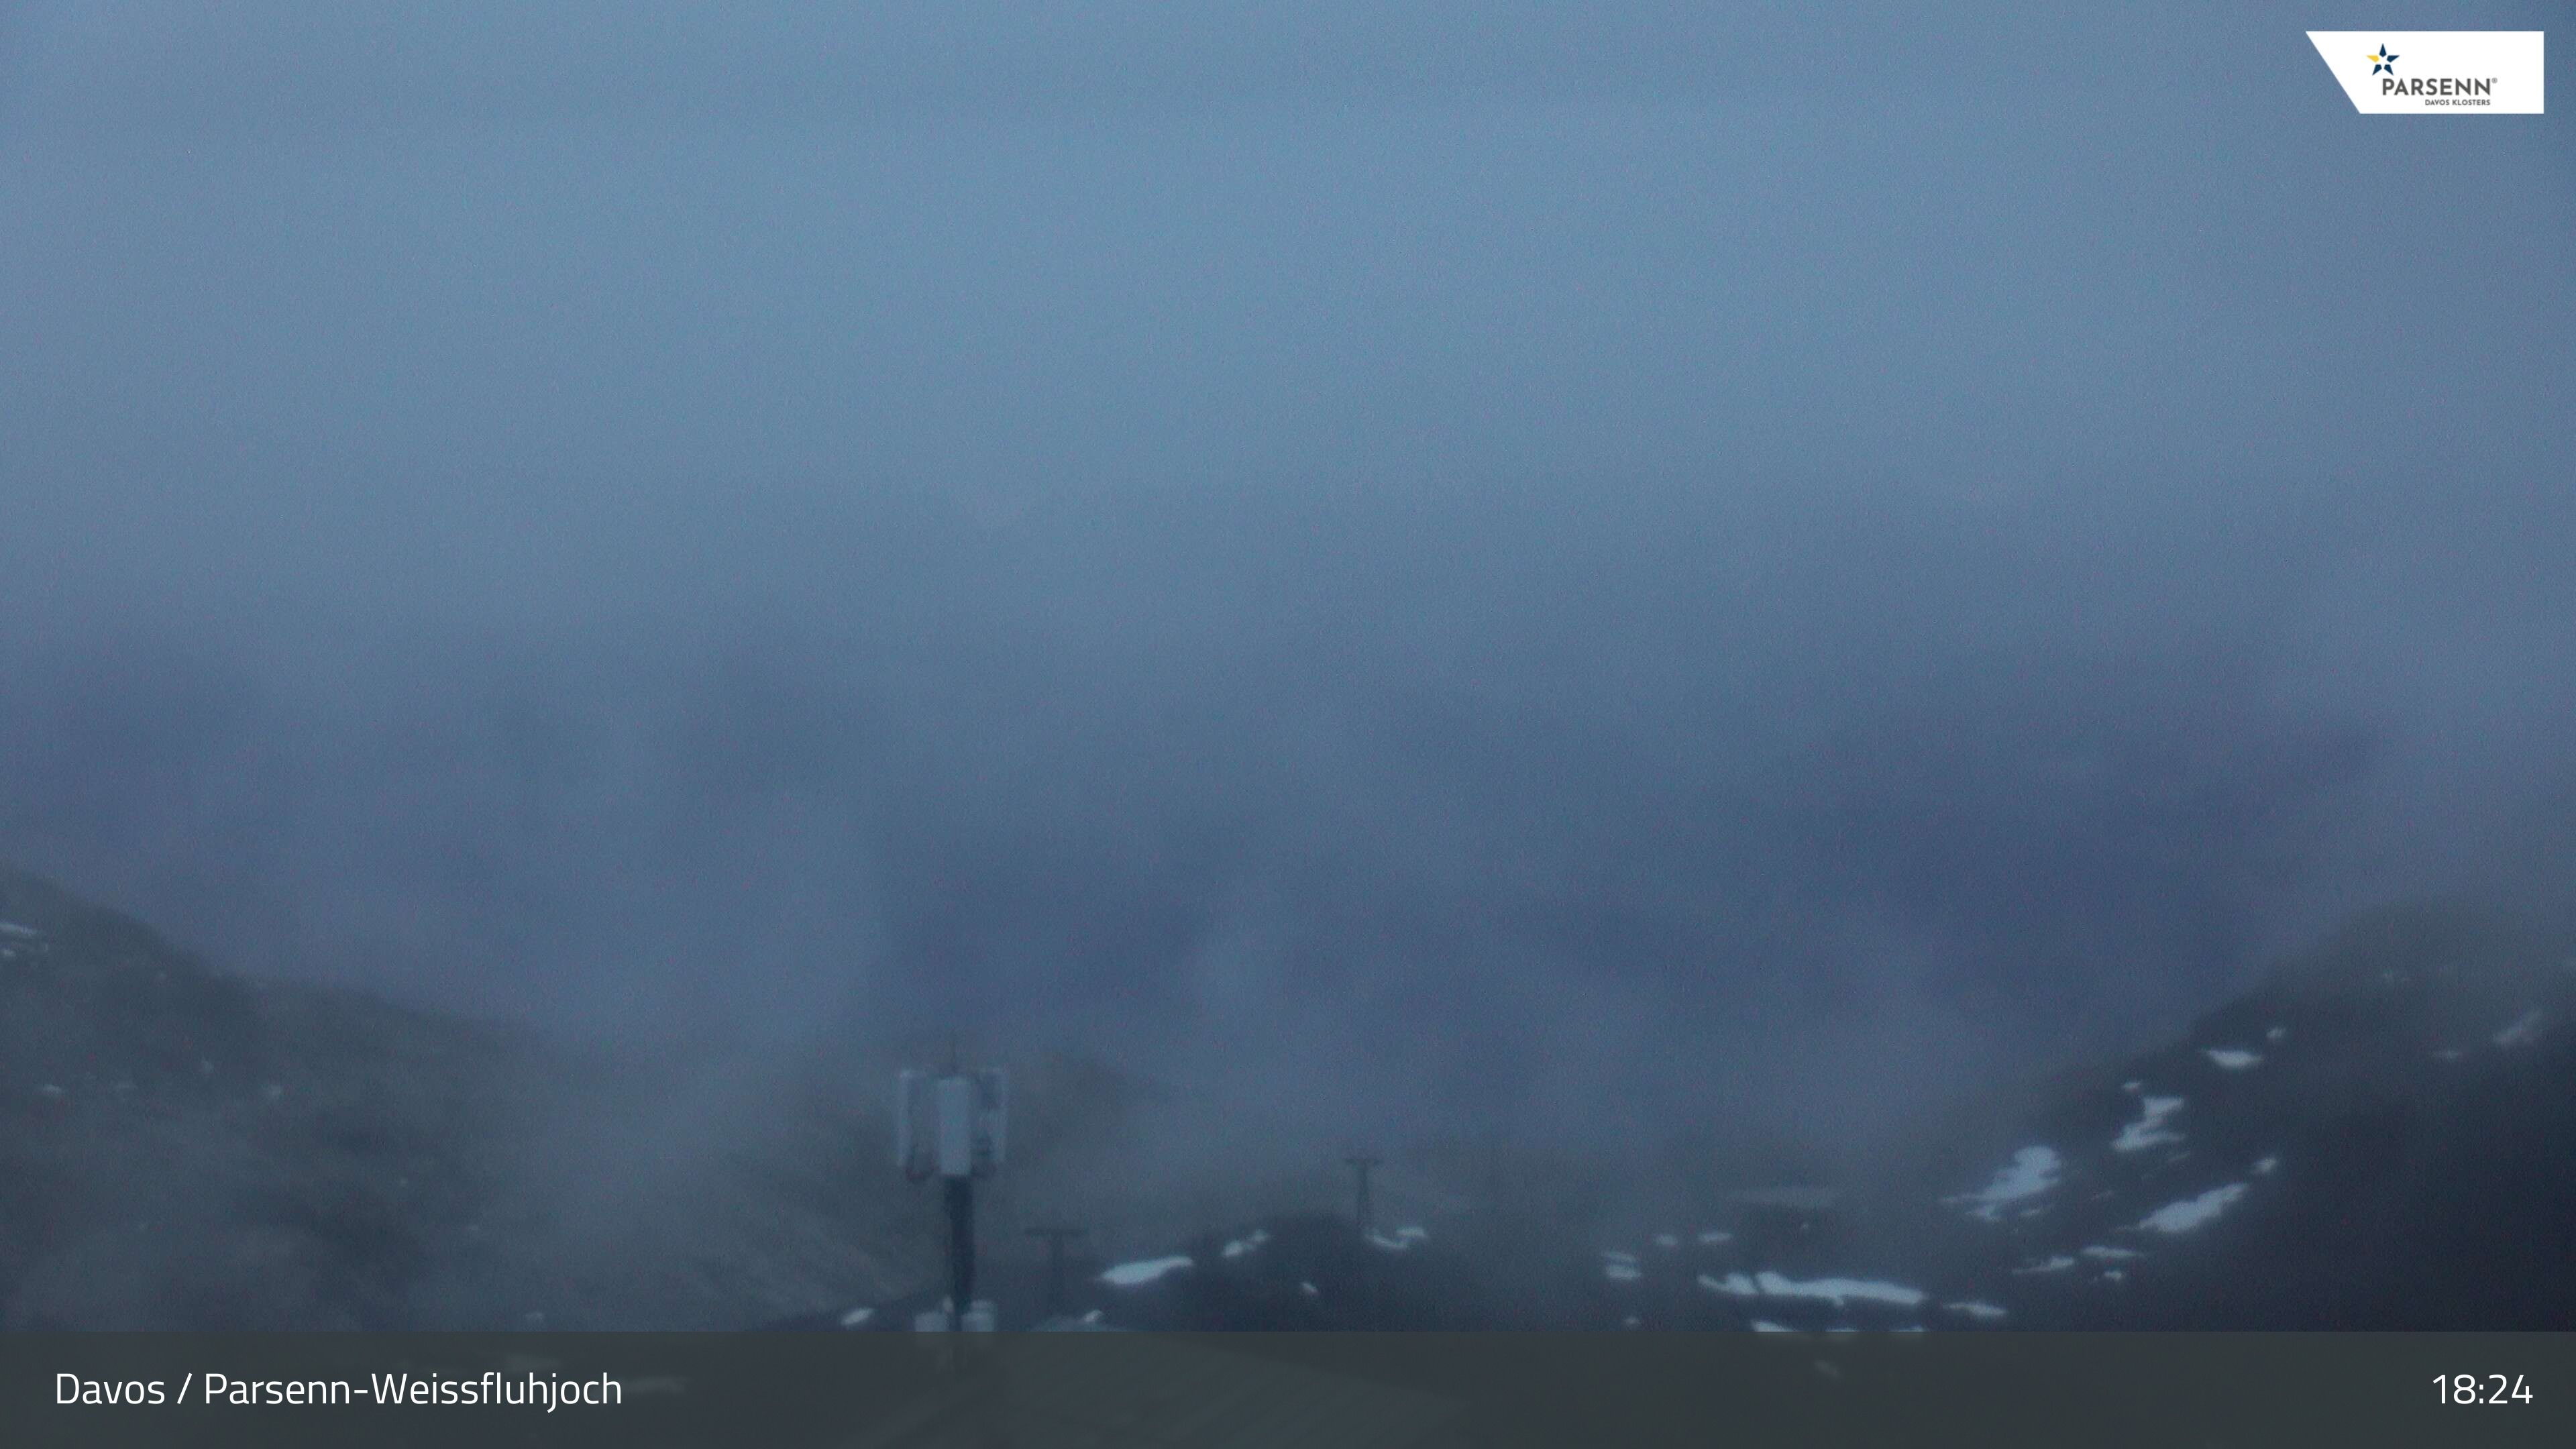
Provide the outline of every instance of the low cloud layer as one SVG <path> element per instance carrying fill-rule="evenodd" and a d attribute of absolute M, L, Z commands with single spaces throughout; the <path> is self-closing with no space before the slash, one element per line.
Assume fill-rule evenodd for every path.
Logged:
<path fill-rule="evenodd" d="M 1973 17 L 1915 66 L 1887 59 L 1892 10 L 1856 32 L 1622 6 L 1591 20 L 1417 5 L 1172 22 L 1136 10 L 902 9 L 830 23 L 615 9 L 555 36 L 510 7 L 427 10 L 34 6 L 0 26 L 0 851 L 152 916 L 228 961 L 624 1038 L 707 1037 L 757 1051 L 847 1028 L 1078 1043 L 1206 1094 L 1354 1134 L 1402 1123 L 1628 1133 L 1714 1114 L 1851 1141 L 1909 1102 L 2170 1026 L 2343 907 L 2431 888 L 2563 901 L 2576 756 L 2568 416 L 2576 416 L 2576 172 L 2562 117 L 2399 125 L 2352 117 L 2291 20 L 2180 16 L 2192 64 L 2141 68 L 2126 24 L 2039 33 Z"/>

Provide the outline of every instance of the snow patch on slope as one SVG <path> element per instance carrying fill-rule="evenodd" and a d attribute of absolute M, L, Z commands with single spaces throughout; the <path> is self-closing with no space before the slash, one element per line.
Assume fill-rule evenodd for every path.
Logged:
<path fill-rule="evenodd" d="M 1912 1307 L 1920 1304 L 1927 1295 L 1920 1290 L 1884 1281 L 1833 1277 L 1800 1282 L 1775 1272 L 1765 1271 L 1756 1275 L 1755 1282 L 1766 1297 L 1814 1299 L 1829 1302 L 1838 1308 L 1855 1299 Z"/>
<path fill-rule="evenodd" d="M 2246 1193 L 2246 1184 L 2238 1182 L 2211 1189 L 2193 1198 L 2170 1203 L 2150 1214 L 2137 1225 L 2141 1229 L 2168 1234 L 2180 1234 L 2197 1228 L 2217 1217 Z"/>
<path fill-rule="evenodd" d="M 1194 1260 L 1185 1254 L 1116 1265 L 1101 1274 L 1101 1281 L 1115 1287 L 1133 1287 L 1152 1283 L 1173 1272 L 1194 1267 Z"/>
<path fill-rule="evenodd" d="M 1833 1277 L 1802 1281 L 1768 1270 L 1752 1275 L 1734 1271 L 1721 1278 L 1704 1273 L 1698 1275 L 1699 1286 L 1708 1291 L 1739 1298 L 1806 1299 L 1827 1302 L 1839 1309 L 1856 1300 L 1912 1307 L 1921 1304 L 1927 1296 L 1923 1291 L 1888 1281 Z"/>
<path fill-rule="evenodd" d="M 2127 1124 L 2112 1144 L 2116 1151 L 2133 1152 L 2160 1145 L 2180 1143 L 2184 1140 L 2180 1134 L 2168 1130 L 2164 1123 L 2186 1104 L 2183 1097 L 2144 1096 L 2141 1101 L 2141 1116 L 2138 1121 Z"/>
<path fill-rule="evenodd" d="M 1944 1200 L 1951 1205 L 1973 1204 L 1970 1214 L 1989 1222 L 1999 1221 L 2003 1210 L 2009 1205 L 2040 1195 L 2054 1187 L 2063 1161 L 2053 1148 L 2040 1145 L 2020 1149 L 2009 1164 L 1998 1171 L 1992 1181 L 1981 1191 Z"/>

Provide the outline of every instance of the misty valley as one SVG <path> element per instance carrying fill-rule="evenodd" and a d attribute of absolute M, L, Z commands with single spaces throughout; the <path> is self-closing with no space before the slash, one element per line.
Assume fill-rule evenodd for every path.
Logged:
<path fill-rule="evenodd" d="M 1176 1135 L 1207 1130 L 1157 1087 L 1098 1061 L 1052 1053 L 1017 1060 L 1012 1159 L 989 1185 L 980 1290 L 1005 1328 L 1943 1330 L 2070 1328 L 2557 1328 L 2576 1295 L 2576 944 L 2430 904 L 2367 912 L 2156 1049 L 2058 1069 L 1923 1118 L 1861 1170 L 1783 1179 L 1795 1157 L 1713 1146 L 1626 1157 L 1560 1142 L 1452 1134 L 1381 1143 L 1363 1203 L 1342 1160 L 1297 1149 L 1196 1152 Z M 711 1084 L 682 1057 L 647 1058 L 388 1004 L 359 992 L 238 975 L 204 962 L 132 919 L 14 871 L 0 883 L 0 1298 L 8 1328 L 907 1330 L 942 1321 L 941 1234 L 935 1196 L 892 1170 L 886 1081 L 909 1045 L 853 1032 Z M 1067 1223 L 1051 1256 L 1031 1230 Z M 1672 1142 L 1709 1141 L 1676 1121 Z"/>

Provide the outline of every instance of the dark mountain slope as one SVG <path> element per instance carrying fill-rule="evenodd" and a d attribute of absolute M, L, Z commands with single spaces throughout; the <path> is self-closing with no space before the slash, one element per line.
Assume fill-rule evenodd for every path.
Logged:
<path fill-rule="evenodd" d="M 1974 1279 L 2023 1326 L 2461 1328 L 2576 1327 L 2576 1030 L 2576 967 L 2565 942 L 2511 932 L 2461 910 L 2412 906 L 2368 914 L 2311 954 L 2285 963 L 2259 988 L 2199 1020 L 2182 1042 L 2059 1081 L 1948 1145 L 1940 1171 L 1911 1181 L 1882 1208 L 1910 1258 Z"/>
<path fill-rule="evenodd" d="M 138 924 L 19 872 L 0 872 L 0 1324 L 96 1327 L 741 1326 L 804 1306 L 892 1292 L 926 1272 L 935 1243 L 911 1198 L 859 1166 L 885 1132 L 840 1096 L 792 1075 L 739 1087 L 540 1042 L 521 1033 L 404 1009 L 351 992 L 244 979 L 212 968 Z M 686 1117 L 692 1144 L 674 1143 L 671 1124 Z"/>

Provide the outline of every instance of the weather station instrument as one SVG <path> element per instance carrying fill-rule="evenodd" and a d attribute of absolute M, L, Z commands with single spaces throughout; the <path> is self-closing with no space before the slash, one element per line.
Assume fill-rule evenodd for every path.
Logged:
<path fill-rule="evenodd" d="M 997 1172 L 1005 1153 L 1008 1094 L 1008 1073 L 997 1067 L 968 1072 L 958 1067 L 953 1050 L 948 1070 L 938 1075 L 910 1069 L 899 1072 L 895 1108 L 895 1154 L 898 1166 L 915 1184 L 940 1179 L 947 1232 L 949 1295 L 942 1315 L 950 1331 L 995 1328 L 994 1305 L 973 1299 L 975 1272 L 974 1183 Z"/>

